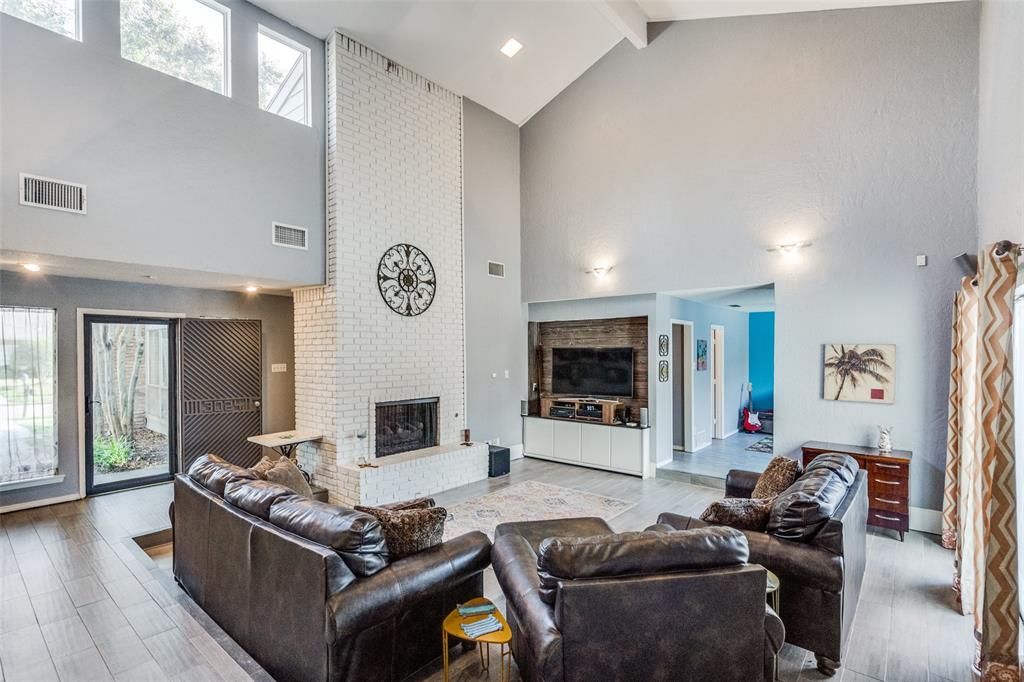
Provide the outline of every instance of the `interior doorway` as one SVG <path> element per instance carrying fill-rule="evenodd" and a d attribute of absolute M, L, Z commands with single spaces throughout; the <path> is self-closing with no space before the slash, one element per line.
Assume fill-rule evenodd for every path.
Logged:
<path fill-rule="evenodd" d="M 724 439 L 727 435 L 724 402 L 724 395 L 725 379 L 724 375 L 725 341 L 725 326 L 712 324 L 710 328 L 711 332 L 711 347 L 709 352 L 711 365 L 712 397 L 712 437 L 716 439 Z"/>
<path fill-rule="evenodd" d="M 177 321 L 173 319 L 107 315 L 85 315 L 84 320 L 84 381 L 86 493 L 92 495 L 170 480 L 176 469 L 177 454 L 176 411 L 177 379 L 176 357 Z"/>
<path fill-rule="evenodd" d="M 693 452 L 695 448 L 693 414 L 694 333 L 692 321 L 672 320 L 672 366 L 677 369 L 672 376 L 673 406 L 673 450 Z"/>

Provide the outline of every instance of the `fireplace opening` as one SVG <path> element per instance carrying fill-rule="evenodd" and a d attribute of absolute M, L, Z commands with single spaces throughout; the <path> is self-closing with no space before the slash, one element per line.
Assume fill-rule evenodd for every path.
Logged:
<path fill-rule="evenodd" d="M 375 452 L 377 458 L 438 445 L 438 413 L 439 397 L 382 402 L 376 404 L 376 431 Z"/>

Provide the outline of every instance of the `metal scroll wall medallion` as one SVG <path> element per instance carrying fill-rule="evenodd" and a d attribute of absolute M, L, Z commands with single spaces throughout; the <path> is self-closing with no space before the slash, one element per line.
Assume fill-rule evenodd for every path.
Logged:
<path fill-rule="evenodd" d="M 436 278 L 433 266 L 430 260 L 422 250 L 410 244 L 396 244 L 385 251 L 379 262 L 377 277 L 380 294 L 387 305 L 395 312 L 408 317 L 420 315 L 430 307 L 436 292 Z"/>

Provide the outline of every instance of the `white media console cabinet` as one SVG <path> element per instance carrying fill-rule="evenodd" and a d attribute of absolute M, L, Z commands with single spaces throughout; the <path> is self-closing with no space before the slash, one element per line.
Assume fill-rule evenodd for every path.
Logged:
<path fill-rule="evenodd" d="M 634 475 L 646 478 L 654 474 L 650 460 L 650 429 L 579 421 L 570 419 L 558 419 L 527 415 L 524 419 L 524 455 L 531 457 Z"/>

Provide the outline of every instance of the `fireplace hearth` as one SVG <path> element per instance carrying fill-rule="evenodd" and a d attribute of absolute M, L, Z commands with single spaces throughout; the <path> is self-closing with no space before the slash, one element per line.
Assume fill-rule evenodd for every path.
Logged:
<path fill-rule="evenodd" d="M 409 451 L 432 447 L 438 445 L 438 416 L 439 398 L 431 397 L 408 400 L 392 401 L 376 403 L 376 427 L 375 454 L 377 458 Z"/>

